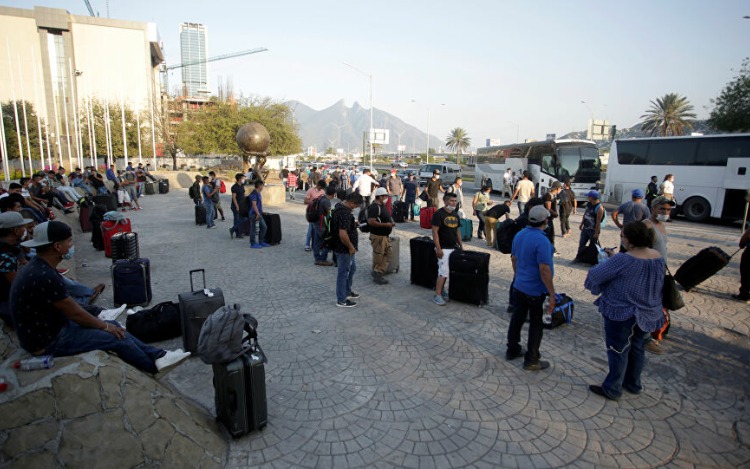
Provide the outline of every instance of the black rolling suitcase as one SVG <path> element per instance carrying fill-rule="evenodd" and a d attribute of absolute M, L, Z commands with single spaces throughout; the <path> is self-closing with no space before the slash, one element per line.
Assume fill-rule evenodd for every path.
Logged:
<path fill-rule="evenodd" d="M 488 303 L 489 268 L 490 253 L 461 250 L 454 250 L 449 259 L 449 299 L 481 306 Z"/>
<path fill-rule="evenodd" d="M 225 305 L 223 293 L 219 288 L 207 289 L 205 281 L 205 269 L 190 270 L 190 279 L 191 291 L 178 294 L 183 341 L 183 349 L 192 353 L 196 353 L 198 340 L 200 334 L 201 328 L 207 317 L 223 306 Z M 203 276 L 203 288 L 195 291 L 193 281 L 193 273 L 201 272 Z"/>
<path fill-rule="evenodd" d="M 92 211 L 91 205 L 86 204 L 82 204 L 78 206 L 79 216 L 79 221 L 81 228 L 82 232 L 87 233 L 92 231 L 92 227 L 90 219 Z"/>
<path fill-rule="evenodd" d="M 149 195 L 154 195 L 155 191 L 154 182 L 148 181 L 143 183 L 144 185 L 144 194 Z"/>
<path fill-rule="evenodd" d="M 195 224 L 198 225 L 205 225 L 206 223 L 206 209 L 205 205 L 201 204 L 197 204 L 196 206 L 195 204 Z"/>
<path fill-rule="evenodd" d="M 437 257 L 435 251 L 435 246 L 432 238 L 426 236 L 410 238 L 410 251 L 411 269 L 410 280 L 411 284 L 422 286 L 431 289 L 435 287 L 438 269 L 437 266 Z"/>
<path fill-rule="evenodd" d="M 118 202 L 116 194 L 112 193 L 106 194 L 99 194 L 94 196 L 94 204 L 98 205 L 100 204 L 105 206 L 108 211 L 117 211 L 118 207 Z"/>
<path fill-rule="evenodd" d="M 687 292 L 715 274 L 728 264 L 731 258 L 734 254 L 731 256 L 718 247 L 713 246 L 704 249 L 683 263 L 674 274 L 674 278 Z"/>
<path fill-rule="evenodd" d="M 167 179 L 160 179 L 158 182 L 158 190 L 159 194 L 165 194 L 169 192 L 169 180 Z"/>
<path fill-rule="evenodd" d="M 111 270 L 114 303 L 117 305 L 126 304 L 129 306 L 141 306 L 149 304 L 152 298 L 150 271 L 150 263 L 148 259 L 142 258 L 131 260 L 126 260 L 122 259 L 117 261 L 112 265 Z"/>
<path fill-rule="evenodd" d="M 406 221 L 407 212 L 408 210 L 408 206 L 405 202 L 401 201 L 397 201 L 393 203 L 393 210 L 392 217 L 394 222 L 398 223 L 402 223 Z"/>
<path fill-rule="evenodd" d="M 120 232 L 113 235 L 111 239 L 112 253 L 112 260 L 114 264 L 119 259 L 134 260 L 140 257 L 138 238 L 137 232 Z"/>
<path fill-rule="evenodd" d="M 279 214 L 267 213 L 263 213 L 262 215 L 267 227 L 266 238 L 266 242 L 271 245 L 279 244 L 282 240 L 281 223 Z"/>
<path fill-rule="evenodd" d="M 265 359 L 259 350 L 251 349 L 244 353 L 239 357 L 231 362 L 213 365 L 213 383 L 215 391 L 215 405 L 217 418 L 227 429 L 234 439 L 255 430 L 262 430 L 268 423 L 264 363 Z"/>
<path fill-rule="evenodd" d="M 99 251 L 104 250 L 104 245 L 103 234 L 101 228 L 101 224 L 103 220 L 103 215 L 108 211 L 105 205 L 95 205 L 91 213 L 90 220 L 92 236 L 91 240 L 94 248 Z"/>

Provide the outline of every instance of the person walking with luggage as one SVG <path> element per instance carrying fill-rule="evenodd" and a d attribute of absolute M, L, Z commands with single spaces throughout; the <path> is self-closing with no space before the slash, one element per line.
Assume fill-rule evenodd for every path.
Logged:
<path fill-rule="evenodd" d="M 220 197 L 221 187 L 222 182 L 217 177 L 214 171 L 210 171 L 209 175 L 211 179 L 211 183 L 214 187 L 213 195 L 212 195 L 215 208 L 218 212 L 221 217 L 221 221 L 225 221 L 225 217 L 221 203 Z"/>
<path fill-rule="evenodd" d="M 433 300 L 434 303 L 440 306 L 444 306 L 448 300 L 448 293 L 444 288 L 450 272 L 449 265 L 449 260 L 452 252 L 456 249 L 463 249 L 462 238 L 460 232 L 460 217 L 456 214 L 457 196 L 453 193 L 445 193 L 443 197 L 444 206 L 436 211 L 433 215 L 431 222 L 432 234 L 436 252 L 438 268 L 438 275 Z"/>
<path fill-rule="evenodd" d="M 355 256 L 358 249 L 358 237 L 357 222 L 351 212 L 362 204 L 362 196 L 357 192 L 352 192 L 341 202 L 337 204 L 332 214 L 331 227 L 333 250 L 337 260 L 336 290 L 337 306 L 349 308 L 354 307 L 358 304 L 352 300 L 361 296 L 352 290 L 353 278 L 356 271 L 356 265 Z"/>
<path fill-rule="evenodd" d="M 666 264 L 665 259 L 653 248 L 654 232 L 641 222 L 631 222 L 624 225 L 621 234 L 621 241 L 627 251 L 613 255 L 606 263 L 595 266 L 588 272 L 584 285 L 593 295 L 600 295 L 594 303 L 603 317 L 609 372 L 601 385 L 589 385 L 591 392 L 611 400 L 617 400 L 624 390 L 632 394 L 642 393 L 641 374 L 645 363 L 644 342 L 648 333 L 660 329 L 665 320 L 662 310 L 662 293 Z"/>
<path fill-rule="evenodd" d="M 739 248 L 744 249 L 740 262 L 740 286 L 738 294 L 733 294 L 731 298 L 750 304 L 750 250 L 746 248 L 750 241 L 750 228 L 748 228 L 739 239 Z"/>
<path fill-rule="evenodd" d="M 304 201 L 305 205 L 308 206 L 312 203 L 312 201 L 326 194 L 326 186 L 325 181 L 318 181 L 315 185 L 306 191 Z M 308 230 L 306 235 L 305 244 L 305 251 L 311 251 L 313 248 L 312 239 L 313 237 L 314 223 L 308 223 Z"/>
<path fill-rule="evenodd" d="M 579 226 L 580 234 L 579 243 L 576 260 L 580 259 L 580 257 L 587 245 L 597 243 L 600 235 L 601 223 L 606 213 L 605 209 L 600 203 L 600 197 L 599 192 L 595 190 L 591 190 L 586 195 L 588 200 L 581 224 Z"/>
<path fill-rule="evenodd" d="M 427 182 L 425 189 L 429 198 L 427 201 L 427 207 L 432 207 L 439 208 L 439 202 L 438 198 L 439 192 L 445 193 L 445 189 L 444 189 L 440 180 L 440 171 L 437 169 L 435 169 L 431 178 Z"/>
<path fill-rule="evenodd" d="M 203 177 L 200 175 L 196 175 L 195 180 L 189 190 L 189 196 L 193 201 L 196 206 L 201 204 L 202 202 L 201 189 L 201 185 Z"/>
<path fill-rule="evenodd" d="M 397 172 L 394 168 L 391 172 L 390 178 L 387 181 L 386 188 L 391 199 L 391 204 L 401 200 L 401 196 L 403 192 L 403 183 L 401 179 L 397 176 Z"/>
<path fill-rule="evenodd" d="M 569 217 L 577 213 L 577 203 L 575 191 L 572 191 L 569 180 L 565 180 L 563 187 L 558 197 L 559 203 L 559 210 L 561 235 L 565 239 L 571 232 Z"/>
<path fill-rule="evenodd" d="M 369 238 L 372 248 L 372 273 L 373 281 L 380 286 L 389 283 L 384 277 L 387 269 L 391 253 L 391 243 L 389 237 L 395 225 L 386 206 L 386 199 L 390 197 L 387 189 L 383 187 L 378 187 L 374 193 L 374 202 L 367 209 L 367 222 L 370 228 L 370 233 Z"/>
<path fill-rule="evenodd" d="M 524 212 L 524 208 L 529 199 L 535 196 L 535 191 L 534 184 L 531 180 L 531 175 L 528 171 L 524 171 L 522 180 L 517 184 L 516 189 L 511 198 L 511 202 L 517 198 L 518 198 L 517 206 L 518 204 L 519 215 Z"/>
<path fill-rule="evenodd" d="M 472 202 L 472 207 L 474 215 L 479 219 L 478 228 L 478 232 L 477 236 L 479 239 L 483 239 L 483 234 L 485 230 L 485 211 L 494 203 L 490 199 L 491 186 L 485 185 L 475 195 Z"/>
<path fill-rule="evenodd" d="M 640 189 L 634 189 L 631 193 L 631 201 L 626 202 L 621 205 L 613 212 L 611 216 L 614 223 L 621 231 L 624 225 L 631 222 L 636 221 L 640 222 L 648 219 L 651 215 L 649 208 L 643 204 L 644 192 Z M 619 215 L 623 214 L 623 222 L 619 222 Z M 624 252 L 624 247 L 621 243 L 620 252 Z"/>
<path fill-rule="evenodd" d="M 205 208 L 207 229 L 215 229 L 215 207 L 212 198 L 216 190 L 211 182 L 209 176 L 203 176 L 202 179 L 203 185 L 201 190 L 203 198 L 203 203 Z"/>
<path fill-rule="evenodd" d="M 485 219 L 484 220 L 485 225 L 484 229 L 487 246 L 494 246 L 497 226 L 497 223 L 502 216 L 505 215 L 507 221 L 510 219 L 511 204 L 510 200 L 506 200 L 504 203 L 496 204 L 487 210 L 484 215 Z"/>
<path fill-rule="evenodd" d="M 61 261 L 72 257 L 74 249 L 71 228 L 62 222 L 53 221 L 40 224 L 34 229 L 34 239 L 21 243 L 24 247 L 36 249 L 36 255 L 16 276 L 10 289 L 10 306 L 21 346 L 32 355 L 71 356 L 95 350 L 115 352 L 122 360 L 145 372 L 156 373 L 176 364 L 189 357 L 191 353 L 180 350 L 168 351 L 147 345 L 128 333 L 120 324 L 113 320 L 104 321 L 97 316 L 103 311 L 99 307 L 79 304 L 71 298 L 61 276 L 56 269 Z M 44 294 L 40 294 L 40 285 L 44 285 Z"/>
<path fill-rule="evenodd" d="M 403 184 L 403 188 L 401 196 L 404 201 L 407 205 L 408 219 L 413 222 L 415 221 L 415 216 L 414 209 L 419 188 L 417 183 L 414 178 L 414 173 L 409 171 L 408 176 L 408 180 Z"/>
<path fill-rule="evenodd" d="M 555 307 L 553 248 L 545 233 L 550 214 L 541 204 L 530 209 L 528 213 L 528 226 L 519 232 L 513 240 L 511 258 L 514 275 L 513 284 L 515 303 L 507 334 L 506 360 L 512 360 L 524 356 L 523 368 L 528 371 L 537 371 L 547 369 L 551 363 L 542 360 L 539 350 L 543 335 L 543 313 L 545 297 L 548 297 L 547 312 L 551 314 Z M 520 344 L 522 327 L 528 316 L 529 323 L 527 349 L 525 353 Z"/>
<path fill-rule="evenodd" d="M 658 252 L 664 260 L 666 266 L 668 262 L 667 233 L 666 228 L 664 223 L 669 220 L 669 213 L 676 203 L 674 201 L 659 195 L 653 200 L 650 212 L 651 216 L 642 223 L 653 231 L 653 239 L 652 248 Z M 658 330 L 652 332 L 651 337 L 648 338 L 645 346 L 646 351 L 656 354 L 662 354 L 664 350 L 660 347 L 660 343 L 668 333 L 671 321 L 671 317 L 668 310 L 663 308 L 664 323 Z"/>
<path fill-rule="evenodd" d="M 242 229 L 242 225 L 244 218 L 241 214 L 241 205 L 246 204 L 246 199 L 244 189 L 244 185 L 245 175 L 242 173 L 236 173 L 235 178 L 235 184 L 231 187 L 232 201 L 231 208 L 233 215 L 233 226 L 229 228 L 230 238 L 243 239 Z"/>
<path fill-rule="evenodd" d="M 266 243 L 266 235 L 267 227 L 263 217 L 262 196 L 262 191 L 265 183 L 261 180 L 255 180 L 254 189 L 248 197 L 249 205 L 250 233 L 250 247 L 254 249 L 259 249 L 265 247 L 270 247 L 270 244 Z M 256 224 L 259 231 L 256 243 Z"/>

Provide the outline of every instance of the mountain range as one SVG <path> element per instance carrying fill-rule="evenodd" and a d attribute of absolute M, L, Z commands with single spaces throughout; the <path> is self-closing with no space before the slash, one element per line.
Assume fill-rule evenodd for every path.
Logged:
<path fill-rule="evenodd" d="M 343 99 L 323 110 L 315 110 L 298 101 L 286 101 L 294 116 L 304 147 L 315 147 L 319 153 L 330 147 L 341 148 L 348 153 L 362 152 L 366 144 L 363 140 L 363 133 L 370 127 L 370 112 L 356 101 L 351 107 L 347 107 Z M 427 137 L 426 133 L 385 111 L 373 108 L 373 127 L 377 129 L 388 129 L 390 133 L 390 143 L 381 150 L 386 153 L 396 153 L 399 144 L 406 146 L 405 153 L 425 153 Z M 618 128 L 616 137 L 620 139 L 649 137 L 641 129 L 641 122 L 627 128 Z M 693 132 L 714 133 L 702 119 L 694 122 Z M 430 135 L 430 149 L 437 150 L 444 147 L 444 140 L 434 135 Z M 557 138 L 586 138 L 586 130 L 569 132 Z M 600 147 L 608 147 L 610 142 L 601 142 Z M 484 142 L 477 142 L 482 147 Z"/>

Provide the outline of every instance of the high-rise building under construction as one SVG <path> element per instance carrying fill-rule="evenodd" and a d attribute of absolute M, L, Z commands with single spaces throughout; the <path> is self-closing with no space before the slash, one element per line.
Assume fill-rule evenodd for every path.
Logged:
<path fill-rule="evenodd" d="M 207 55 L 207 30 L 204 25 L 195 23 L 181 23 L 180 29 L 181 63 L 185 65 L 181 68 L 182 78 L 182 93 L 184 97 L 192 99 L 207 99 L 209 94 L 208 84 Z"/>

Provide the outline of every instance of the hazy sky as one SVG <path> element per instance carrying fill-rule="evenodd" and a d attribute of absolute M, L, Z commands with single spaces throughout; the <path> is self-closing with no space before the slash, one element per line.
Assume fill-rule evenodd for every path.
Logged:
<path fill-rule="evenodd" d="M 680 1 L 505 1 L 381 0 L 377 2 L 320 0 L 308 1 L 109 0 L 109 17 L 158 23 L 168 64 L 179 62 L 179 22 L 198 22 L 208 26 L 208 56 L 261 47 L 270 49 L 266 52 L 209 64 L 210 86 L 215 92 L 219 76 L 232 78 L 235 91 L 285 100 L 296 99 L 318 110 L 342 99 L 369 107 L 368 78 L 343 65 L 345 61 L 374 76 L 374 105 L 426 131 L 428 108 L 431 104 L 430 133 L 442 138 L 455 126 L 466 128 L 474 146 L 482 146 L 489 136 L 511 144 L 520 126 L 520 138 L 544 138 L 546 134 L 583 130 L 592 113 L 622 128 L 636 124 L 653 99 L 672 91 L 688 97 L 700 119 L 709 116 L 712 98 L 717 96 L 750 52 L 750 7 L 748 0 Z M 29 8 L 36 5 L 66 9 L 73 14 L 88 15 L 83 0 L 0 0 L 1 5 Z M 106 0 L 89 0 L 102 17 L 108 16 Z M 169 78 L 172 85 L 181 79 L 178 72 Z"/>

